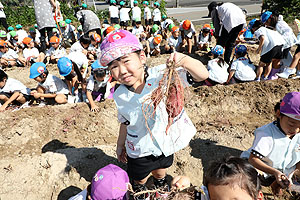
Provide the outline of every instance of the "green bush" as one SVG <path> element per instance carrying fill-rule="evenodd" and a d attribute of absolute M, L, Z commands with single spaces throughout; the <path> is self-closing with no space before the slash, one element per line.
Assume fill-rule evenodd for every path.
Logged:
<path fill-rule="evenodd" d="M 34 9 L 25 5 L 25 6 L 20 7 L 14 6 L 4 6 L 4 11 L 6 15 L 8 25 L 14 26 L 17 24 L 21 24 L 24 26 L 32 25 L 36 23 Z"/>
<path fill-rule="evenodd" d="M 264 11 L 268 10 L 273 12 L 275 11 L 284 16 L 284 19 L 287 21 L 291 21 L 295 19 L 295 17 L 298 17 L 300 12 L 300 0 L 284 0 L 286 1 L 278 0 L 264 0 L 263 9 Z"/>

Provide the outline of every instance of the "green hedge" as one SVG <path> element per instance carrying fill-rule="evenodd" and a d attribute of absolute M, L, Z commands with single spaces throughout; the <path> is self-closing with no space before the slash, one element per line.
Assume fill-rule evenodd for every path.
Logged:
<path fill-rule="evenodd" d="M 263 9 L 264 11 L 268 10 L 273 12 L 275 11 L 284 16 L 284 19 L 289 22 L 295 19 L 295 17 L 299 17 L 300 9 L 300 0 L 264 0 Z"/>

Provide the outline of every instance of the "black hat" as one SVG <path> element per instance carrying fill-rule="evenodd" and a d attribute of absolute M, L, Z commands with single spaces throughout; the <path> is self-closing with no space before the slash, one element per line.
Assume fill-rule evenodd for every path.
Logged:
<path fill-rule="evenodd" d="M 216 8 L 218 4 L 216 3 L 218 2 L 212 1 L 208 6 L 208 8 L 209 12 L 208 17 L 211 17 L 211 12 L 212 12 L 214 8 Z"/>

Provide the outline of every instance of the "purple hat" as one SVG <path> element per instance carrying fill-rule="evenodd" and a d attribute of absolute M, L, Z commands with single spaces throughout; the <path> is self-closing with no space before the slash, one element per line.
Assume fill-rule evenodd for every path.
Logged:
<path fill-rule="evenodd" d="M 296 120 L 300 120 L 300 92 L 292 92 L 287 94 L 286 94 L 283 99 L 280 105 L 280 112 L 285 115 Z"/>
<path fill-rule="evenodd" d="M 126 197 L 129 184 L 129 178 L 127 174 L 124 170 L 117 166 L 112 164 L 110 164 L 106 166 L 97 171 L 95 175 L 92 180 L 91 187 L 91 198 L 94 200 L 102 200 L 113 199 L 120 200 L 127 199 Z"/>
<path fill-rule="evenodd" d="M 104 40 L 101 45 L 101 51 L 100 62 L 102 66 L 107 66 L 109 63 L 118 58 L 133 52 L 142 49 L 142 46 L 139 42 L 136 36 L 129 32 L 124 30 L 119 30 L 107 35 L 107 36 Z"/>

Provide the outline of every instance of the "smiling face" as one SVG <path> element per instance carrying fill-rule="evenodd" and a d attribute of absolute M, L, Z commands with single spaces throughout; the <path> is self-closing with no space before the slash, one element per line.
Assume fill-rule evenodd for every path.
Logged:
<path fill-rule="evenodd" d="M 300 121 L 294 119 L 284 115 L 285 114 L 281 114 L 279 117 L 280 121 L 280 126 L 284 133 L 288 136 L 292 136 L 296 134 L 300 131 Z"/>
<path fill-rule="evenodd" d="M 113 77 L 122 84 L 124 84 L 128 86 L 132 86 L 135 89 L 139 86 L 144 83 L 144 65 L 146 62 L 146 58 L 145 53 L 142 51 L 138 54 L 134 52 L 124 56 L 119 59 L 113 61 L 108 67 Z"/>

